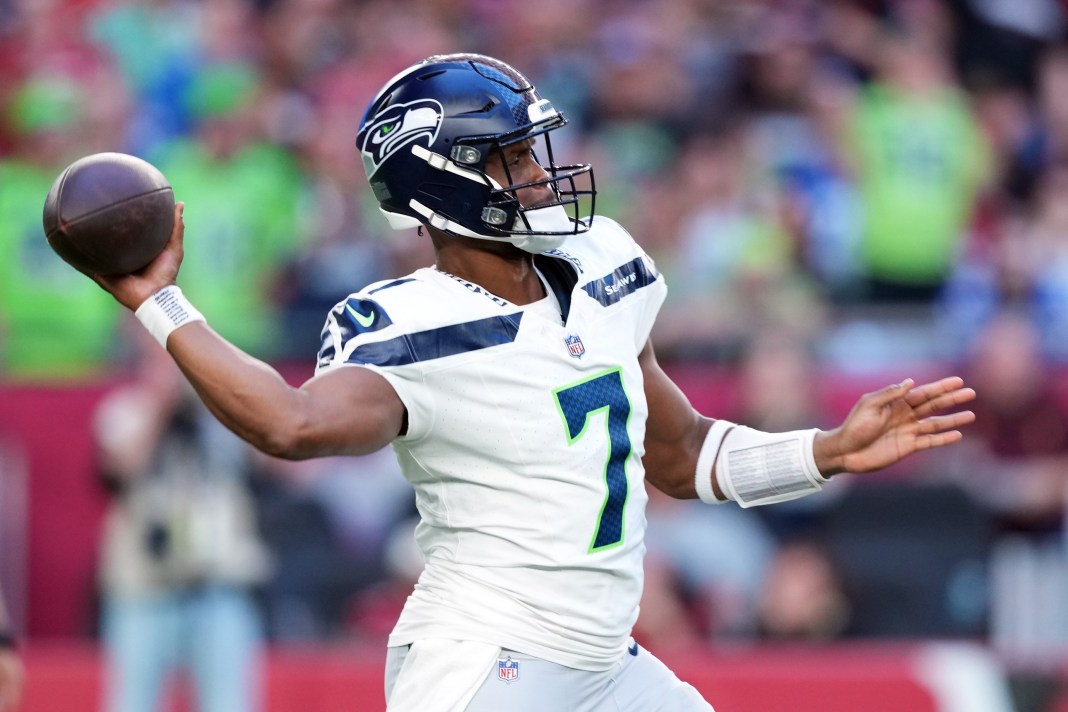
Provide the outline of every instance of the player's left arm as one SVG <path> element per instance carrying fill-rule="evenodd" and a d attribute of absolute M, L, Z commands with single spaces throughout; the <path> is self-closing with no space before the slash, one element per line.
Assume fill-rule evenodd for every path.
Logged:
<path fill-rule="evenodd" d="M 638 356 L 643 373 L 644 387 L 649 413 L 646 426 L 644 464 L 647 480 L 666 494 L 681 499 L 695 498 L 695 467 L 705 438 L 713 422 L 696 411 L 682 391 L 659 366 L 651 342 L 647 342 Z"/>
<path fill-rule="evenodd" d="M 915 452 L 956 443 L 964 436 L 958 428 L 973 422 L 974 414 L 966 409 L 941 414 L 974 400 L 975 390 L 964 386 L 962 378 L 952 376 L 917 386 L 909 379 L 862 396 L 842 423 L 834 429 L 815 432 L 811 445 L 812 463 L 824 479 L 842 472 L 863 473 L 885 468 Z M 739 441 L 750 447 L 779 438 L 723 421 L 715 421 L 700 415 L 657 363 L 651 344 L 647 343 L 639 355 L 649 410 L 643 462 L 649 482 L 671 496 L 685 498 L 698 497 L 695 482 L 706 474 L 697 472 L 698 460 L 709 439 L 718 438 L 713 456 L 707 458 L 712 491 L 719 500 L 727 499 L 717 473 L 723 451 Z"/>

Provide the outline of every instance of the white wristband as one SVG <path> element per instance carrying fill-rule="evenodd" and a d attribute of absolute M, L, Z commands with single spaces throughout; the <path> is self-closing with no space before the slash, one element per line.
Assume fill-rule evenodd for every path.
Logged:
<path fill-rule="evenodd" d="M 716 477 L 722 491 L 731 499 L 746 507 L 783 502 L 817 492 L 827 480 L 821 474 L 816 465 L 813 452 L 813 442 L 818 429 L 793 431 L 781 433 L 767 433 L 739 425 L 725 435 L 716 460 Z"/>
<path fill-rule="evenodd" d="M 170 334 L 178 328 L 188 323 L 197 321 L 204 322 L 205 318 L 185 297 L 180 288 L 175 285 L 169 285 L 157 291 L 136 309 L 135 315 L 155 339 L 165 348 Z"/>
<path fill-rule="evenodd" d="M 737 424 L 724 420 L 715 420 L 709 430 L 700 451 L 695 470 L 695 486 L 696 492 L 701 501 L 710 504 L 721 504 L 729 500 L 717 498 L 712 484 L 713 472 L 713 466 L 719 453 L 721 445 L 725 436 Z"/>

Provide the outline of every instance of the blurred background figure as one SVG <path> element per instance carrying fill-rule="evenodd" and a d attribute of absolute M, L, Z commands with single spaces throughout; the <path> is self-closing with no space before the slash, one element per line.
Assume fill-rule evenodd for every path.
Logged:
<path fill-rule="evenodd" d="M 989 149 L 963 93 L 954 80 L 949 47 L 900 20 L 884 26 L 875 38 L 872 80 L 859 95 L 841 147 L 843 159 L 854 174 L 860 194 L 864 221 L 860 248 L 866 299 L 875 303 L 926 305 L 934 299 L 950 272 L 968 232 L 980 192 L 990 181 Z"/>
<path fill-rule="evenodd" d="M 137 368 L 136 379 L 109 392 L 100 404 L 94 422 L 104 483 L 112 493 L 112 503 L 104 523 L 100 577 L 102 639 L 107 655 L 104 709 L 110 712 L 141 712 L 159 708 L 182 680 L 191 679 L 199 712 L 255 712 L 262 709 L 263 625 L 255 594 L 271 573 L 271 559 L 259 531 L 250 486 L 257 455 L 209 414 L 168 359 L 149 339 Z"/>
<path fill-rule="evenodd" d="M 25 672 L 16 648 L 16 638 L 8 612 L 2 591 L 0 591 L 0 712 L 12 712 L 17 709 L 21 698 Z"/>
<path fill-rule="evenodd" d="M 194 121 L 194 132 L 161 145 L 155 153 L 155 162 L 174 187 L 175 194 L 194 208 L 184 218 L 190 234 L 188 273 L 184 277 L 183 286 L 209 309 L 218 330 L 237 345 L 262 358 L 276 358 L 287 339 L 274 288 L 281 264 L 299 248 L 304 230 L 298 211 L 306 190 L 306 179 L 294 156 L 284 147 L 266 140 L 262 111 L 265 87 L 257 66 L 242 62 L 230 62 L 203 67 L 186 88 L 186 107 Z"/>
<path fill-rule="evenodd" d="M 735 508 L 710 508 L 700 503 L 672 499 L 657 491 L 651 491 L 647 511 L 648 523 L 645 584 L 641 601 L 641 613 L 634 630 L 635 638 L 652 651 L 669 652 L 715 641 L 724 642 L 752 637 L 756 628 L 756 603 L 768 563 L 775 551 L 775 541 L 754 512 Z"/>
<path fill-rule="evenodd" d="M 1068 496 L 1068 412 L 1062 394 L 1050 386 L 1050 361 L 1044 356 L 1039 331 L 1025 313 L 1007 308 L 994 315 L 974 340 L 969 351 L 970 380 L 982 395 L 975 403 L 976 429 L 970 441 L 947 468 L 991 514 L 996 525 L 991 562 L 990 642 L 1014 656 L 1034 661 L 1068 648 L 1068 609 L 1062 604 L 1068 594 L 1068 545 L 1065 535 L 1066 500 Z"/>
<path fill-rule="evenodd" d="M 41 223 L 42 198 L 62 169 L 84 153 L 89 142 L 89 119 L 84 112 L 90 92 L 80 78 L 47 74 L 27 80 L 1 105 L 15 138 L 13 149 L 0 157 L 0 246 L 7 256 L 0 268 L 0 333 L 5 334 L 0 352 L 0 367 L 8 378 L 20 380 L 84 379 L 105 374 L 116 355 L 117 314 L 112 306 L 91 291 L 93 283 L 61 261 L 57 261 L 44 238 Z"/>
<path fill-rule="evenodd" d="M 825 548 L 814 542 L 797 540 L 778 548 L 769 564 L 756 606 L 757 632 L 765 640 L 783 642 L 826 642 L 840 638 L 847 632 L 853 610 L 842 577 Z"/>
<path fill-rule="evenodd" d="M 796 247 L 779 220 L 776 194 L 751 187 L 746 171 L 748 136 L 737 126 L 729 126 L 717 132 L 694 135 L 686 142 L 679 163 L 679 180 L 694 201 L 681 216 L 673 251 L 660 263 L 671 284 L 668 300 L 654 333 L 668 357 L 712 357 L 735 354 L 756 326 L 764 323 L 789 319 L 818 325 L 822 308 L 811 289 L 811 282 L 798 271 Z"/>
<path fill-rule="evenodd" d="M 381 555 L 382 569 L 379 579 L 359 591 L 350 603 L 346 625 L 346 634 L 356 640 L 373 644 L 385 644 L 392 629 L 391 621 L 396 619 L 424 568 L 424 560 L 415 540 L 415 528 L 418 522 L 417 514 L 398 520 L 388 532 Z"/>
<path fill-rule="evenodd" d="M 43 2 L 19 2 L 9 6 L 0 53 L 0 245 L 7 256 L 0 268 L 0 333 L 7 332 L 0 353 L 0 373 L 17 380 L 83 380 L 105 374 L 118 353 L 116 339 L 117 311 L 90 291 L 84 277 L 56 260 L 43 239 L 41 224 L 42 195 L 65 166 L 84 155 L 98 151 L 121 150 L 130 103 L 126 88 L 115 68 L 83 33 L 81 10 L 68 15 L 64 3 L 47 0 Z"/>
<path fill-rule="evenodd" d="M 264 477 L 257 478 L 256 489 L 263 538 L 272 553 L 275 572 L 263 588 L 262 599 L 270 639 L 283 643 L 313 643 L 317 641 L 374 638 L 387 623 L 370 621 L 357 610 L 380 584 L 390 582 L 399 571 L 394 553 L 398 529 L 411 534 L 411 526 L 403 526 L 414 511 L 414 497 L 390 448 L 364 456 L 348 458 L 326 458 L 295 462 L 266 458 Z M 411 583 L 423 570 L 420 562 Z M 410 585 L 402 592 L 405 599 L 411 590 Z"/>
<path fill-rule="evenodd" d="M 957 265 L 938 304 L 937 321 L 956 341 L 946 353 L 958 359 L 968 357 L 967 346 L 983 338 L 982 334 L 1003 312 L 1012 311 L 1031 322 L 1039 357 L 1052 365 L 1068 363 L 1068 208 L 1068 164 L 1054 163 L 1036 174 L 1027 198 L 1019 202 L 1010 214 L 1003 216 L 995 240 L 977 247 L 974 253 L 962 259 Z"/>

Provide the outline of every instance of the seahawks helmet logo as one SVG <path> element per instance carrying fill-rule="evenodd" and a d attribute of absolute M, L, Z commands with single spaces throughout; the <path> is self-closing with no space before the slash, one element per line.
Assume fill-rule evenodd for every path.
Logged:
<path fill-rule="evenodd" d="M 362 156 L 366 172 L 370 179 L 379 167 L 404 146 L 420 140 L 428 149 L 436 140 L 443 113 L 440 103 L 434 100 L 422 99 L 403 104 L 386 107 L 367 123 L 361 149 Z"/>

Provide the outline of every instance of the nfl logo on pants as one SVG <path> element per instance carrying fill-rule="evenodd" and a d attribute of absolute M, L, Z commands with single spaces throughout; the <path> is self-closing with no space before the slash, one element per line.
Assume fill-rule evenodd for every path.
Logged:
<path fill-rule="evenodd" d="M 513 661 L 510 657 L 504 660 L 498 660 L 498 675 L 499 679 L 509 683 L 518 679 L 519 675 L 519 661 Z"/>

